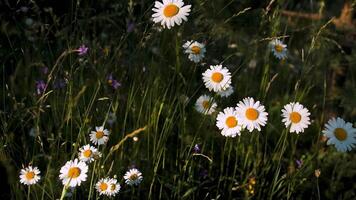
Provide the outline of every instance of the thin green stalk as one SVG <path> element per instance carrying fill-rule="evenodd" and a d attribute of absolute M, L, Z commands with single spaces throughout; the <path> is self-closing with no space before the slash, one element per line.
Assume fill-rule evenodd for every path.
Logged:
<path fill-rule="evenodd" d="M 94 176 L 96 168 L 97 161 L 94 162 L 93 170 L 91 176 L 90 186 L 89 191 L 88 200 L 90 200 L 92 195 L 93 186 Z"/>
<path fill-rule="evenodd" d="M 27 200 L 30 200 L 30 198 L 31 186 L 29 185 L 28 187 Z"/>
<path fill-rule="evenodd" d="M 64 185 L 62 191 L 61 195 L 60 200 L 63 200 L 64 199 L 67 192 L 67 185 Z"/>

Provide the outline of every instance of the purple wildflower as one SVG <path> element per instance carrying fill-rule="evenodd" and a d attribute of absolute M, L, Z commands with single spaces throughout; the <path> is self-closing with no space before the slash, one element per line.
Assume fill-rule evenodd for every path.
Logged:
<path fill-rule="evenodd" d="M 79 53 L 77 54 L 81 56 L 87 54 L 88 50 L 88 46 L 87 48 L 84 44 L 82 45 L 77 49 L 75 50 Z"/>
<path fill-rule="evenodd" d="M 38 80 L 40 81 L 36 81 L 36 89 L 37 95 L 41 95 L 45 90 L 46 89 L 46 85 L 44 81 L 42 80 Z"/>
<path fill-rule="evenodd" d="M 200 153 L 201 151 L 200 146 L 197 144 L 196 143 L 193 149 L 193 152 L 196 153 Z"/>
<path fill-rule="evenodd" d="M 114 89 L 118 89 L 121 85 L 122 84 L 117 81 L 118 80 L 113 79 L 111 85 Z"/>
<path fill-rule="evenodd" d="M 303 160 L 296 160 L 297 168 L 301 168 L 303 164 Z"/>
<path fill-rule="evenodd" d="M 121 85 L 121 83 L 117 81 L 117 80 L 113 78 L 112 74 L 109 74 L 107 78 L 108 84 L 112 86 L 114 90 L 115 88 L 115 90 L 118 89 Z"/>
<path fill-rule="evenodd" d="M 133 31 L 135 27 L 135 23 L 133 22 L 129 22 L 127 26 L 127 32 L 129 33 Z"/>

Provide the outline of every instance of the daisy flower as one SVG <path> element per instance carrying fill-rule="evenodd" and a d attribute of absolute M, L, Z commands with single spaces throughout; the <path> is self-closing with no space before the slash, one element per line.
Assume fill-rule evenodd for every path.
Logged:
<path fill-rule="evenodd" d="M 217 105 L 214 100 L 210 96 L 206 95 L 201 95 L 197 100 L 195 104 L 195 107 L 197 111 L 203 114 L 208 115 L 213 114 L 211 113 L 215 112 Z"/>
<path fill-rule="evenodd" d="M 75 161 L 69 160 L 71 161 L 66 162 L 66 164 L 61 168 L 59 177 L 62 181 L 63 185 L 73 187 L 80 186 L 82 181 L 83 182 L 86 181 L 87 177 L 88 167 L 85 162 L 81 161 L 78 161 L 78 159 L 73 160 Z"/>
<path fill-rule="evenodd" d="M 283 120 L 281 121 L 285 124 L 286 128 L 290 126 L 290 132 L 296 132 L 297 134 L 301 132 L 304 132 L 304 129 L 308 127 L 310 124 L 310 117 L 309 119 L 310 114 L 307 108 L 304 108 L 303 105 L 302 105 L 297 102 L 293 102 L 284 106 L 282 110 L 282 114 Z"/>
<path fill-rule="evenodd" d="M 120 191 L 121 187 L 119 183 L 118 184 L 117 179 L 113 178 L 112 177 L 109 181 L 109 183 L 108 194 L 106 195 L 110 196 L 114 196 Z"/>
<path fill-rule="evenodd" d="M 218 95 L 222 97 L 228 97 L 234 92 L 234 88 L 231 86 L 226 89 L 218 92 L 217 93 Z"/>
<path fill-rule="evenodd" d="M 352 150 L 355 146 L 356 142 L 356 129 L 352 127 L 352 123 L 346 122 L 342 119 L 338 117 L 337 119 L 333 118 L 329 120 L 327 124 L 325 125 L 325 129 L 322 131 L 327 138 L 328 138 L 327 145 L 331 145 L 331 144 L 335 145 L 336 149 L 339 151 L 344 152 Z"/>
<path fill-rule="evenodd" d="M 90 163 L 91 162 L 95 160 L 96 158 L 101 157 L 101 153 L 94 147 L 87 144 L 79 149 L 79 159 L 82 161 Z"/>
<path fill-rule="evenodd" d="M 110 132 L 102 126 L 98 127 L 96 127 L 96 131 L 91 131 L 90 137 L 90 141 L 95 144 L 99 145 L 106 144 L 109 138 L 108 135 L 109 137 Z"/>
<path fill-rule="evenodd" d="M 213 90 L 214 92 L 218 92 L 224 90 L 225 90 L 230 87 L 231 81 L 231 74 L 227 68 L 221 66 L 223 65 L 216 65 L 214 66 L 210 66 L 210 69 L 206 70 L 202 75 L 203 75 L 203 80 L 205 84 L 206 88 L 210 89 L 209 90 L 209 91 Z"/>
<path fill-rule="evenodd" d="M 265 111 L 265 106 L 261 105 L 259 101 L 255 102 L 254 98 L 248 97 L 247 97 L 238 103 L 236 108 L 238 115 L 238 119 L 241 123 L 244 129 L 245 127 L 250 131 L 248 132 L 252 132 L 255 128 L 259 131 L 261 130 L 261 126 L 265 126 L 266 125 L 268 113 L 266 112 Z"/>
<path fill-rule="evenodd" d="M 97 191 L 100 195 L 108 195 L 110 191 L 110 179 L 108 178 L 102 178 L 96 183 L 95 187 Z"/>
<path fill-rule="evenodd" d="M 21 169 L 19 179 L 20 177 L 20 182 L 25 185 L 32 185 L 37 183 L 40 179 L 41 178 L 39 174 L 40 174 L 40 170 L 36 167 L 28 166 L 27 168 Z"/>
<path fill-rule="evenodd" d="M 134 168 L 132 169 L 131 169 L 125 173 L 124 177 L 125 181 L 126 184 L 131 185 L 136 185 L 140 184 L 141 180 L 142 182 L 143 176 L 142 178 L 142 173 L 135 168 Z"/>
<path fill-rule="evenodd" d="M 160 23 L 164 28 L 166 27 L 169 29 L 175 25 L 175 24 L 180 25 L 184 19 L 184 21 L 186 21 L 190 11 L 191 11 L 191 5 L 185 5 L 184 7 L 184 2 L 181 0 L 163 0 L 163 2 L 155 1 L 155 5 L 153 9 L 151 10 L 155 12 L 152 16 L 154 22 L 156 23 Z"/>
<path fill-rule="evenodd" d="M 218 114 L 217 119 L 216 126 L 221 130 L 222 130 L 221 134 L 224 136 L 229 137 L 236 137 L 237 134 L 240 135 L 241 128 L 242 128 L 240 124 L 238 122 L 238 117 L 237 113 L 235 109 L 231 107 L 228 107 Z"/>
<path fill-rule="evenodd" d="M 269 44 L 270 47 L 272 52 L 273 52 L 274 56 L 278 58 L 279 59 L 285 59 L 287 56 L 287 45 L 282 43 L 283 42 L 278 39 L 274 39 L 276 40 L 272 40 Z"/>
<path fill-rule="evenodd" d="M 184 53 L 189 54 L 188 59 L 196 63 L 198 63 L 203 59 L 205 55 L 204 55 L 206 51 L 205 45 L 196 41 L 187 41 L 183 46 L 184 50 L 185 49 Z"/>

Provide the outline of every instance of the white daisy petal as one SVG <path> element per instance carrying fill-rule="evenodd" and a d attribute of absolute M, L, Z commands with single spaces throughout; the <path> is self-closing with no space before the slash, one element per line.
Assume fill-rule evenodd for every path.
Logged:
<path fill-rule="evenodd" d="M 125 173 L 124 177 L 125 181 L 126 184 L 131 185 L 139 185 L 143 179 L 142 173 L 135 168 L 134 168 L 132 169 L 131 169 Z"/>
<path fill-rule="evenodd" d="M 156 13 L 152 14 L 153 21 L 156 23 L 160 23 L 164 28 L 168 28 L 169 29 L 177 24 L 178 25 L 180 25 L 183 20 L 187 22 L 187 18 L 186 17 L 184 17 L 189 15 L 191 5 L 186 5 L 185 7 L 183 1 L 171 1 L 163 0 L 163 2 L 155 1 L 155 8 L 151 9 Z"/>
<path fill-rule="evenodd" d="M 308 110 L 309 109 L 304 108 L 304 106 L 297 102 L 292 102 L 288 104 L 283 107 L 282 111 L 282 115 L 283 119 L 282 120 L 287 128 L 290 126 L 290 132 L 295 132 L 298 134 L 305 131 L 304 130 L 310 125 L 310 120 L 309 116 L 310 114 Z"/>
<path fill-rule="evenodd" d="M 196 102 L 195 105 L 196 110 L 201 113 L 207 115 L 209 115 L 215 112 L 216 110 L 217 105 L 213 99 L 213 98 L 207 95 L 203 95 L 199 97 Z"/>
<path fill-rule="evenodd" d="M 189 54 L 188 59 L 196 63 L 198 63 L 204 58 L 206 50 L 205 47 L 206 46 L 202 43 L 201 43 L 194 41 L 188 41 L 183 45 L 184 51 L 184 53 Z"/>
<path fill-rule="evenodd" d="M 90 141 L 95 144 L 97 145 L 101 145 L 106 144 L 109 138 L 108 135 L 109 137 L 110 132 L 108 130 L 104 129 L 104 127 L 102 126 L 100 127 L 96 127 L 96 131 L 91 131 L 90 136 Z"/>
<path fill-rule="evenodd" d="M 269 43 L 269 45 L 270 46 L 272 53 L 273 51 L 274 56 L 278 58 L 279 59 L 283 59 L 287 58 L 287 45 L 283 44 L 282 41 L 281 41 L 277 39 L 273 40 Z"/>
<path fill-rule="evenodd" d="M 101 154 L 95 147 L 91 146 L 89 144 L 84 146 L 79 149 L 79 156 L 78 156 L 81 161 L 87 162 L 89 163 L 102 156 L 101 155 Z"/>
<path fill-rule="evenodd" d="M 344 152 L 352 150 L 355 146 L 356 142 L 356 129 L 352 127 L 352 123 L 346 122 L 341 118 L 337 117 L 339 118 L 331 118 L 325 126 L 325 129 L 323 130 L 324 136 L 328 138 L 327 145 L 335 145 L 336 149 L 339 151 Z"/>
<path fill-rule="evenodd" d="M 20 183 L 24 184 L 25 185 L 33 185 L 37 183 L 40 179 L 41 178 L 39 174 L 40 174 L 40 170 L 36 167 L 28 166 L 27 168 L 21 169 L 19 179 L 20 177 Z"/>
<path fill-rule="evenodd" d="M 243 128 L 245 128 L 250 132 L 252 132 L 255 128 L 259 131 L 261 130 L 261 126 L 265 126 L 266 125 L 268 113 L 264 111 L 266 110 L 262 104 L 261 106 L 259 101 L 255 102 L 254 98 L 248 97 L 246 98 L 245 98 L 237 104 L 236 110 L 238 115 L 238 121 L 241 122 Z"/>
<path fill-rule="evenodd" d="M 109 181 L 109 187 L 110 185 L 109 189 L 108 196 L 114 196 L 120 191 L 121 187 L 120 185 L 115 178 L 111 178 Z"/>
<path fill-rule="evenodd" d="M 237 112 L 234 108 L 230 107 L 228 107 L 218 114 L 217 119 L 216 125 L 222 132 L 220 133 L 224 136 L 229 137 L 236 137 L 236 135 L 240 135 L 240 132 L 242 128 L 242 126 L 239 122 L 238 120 L 238 116 Z"/>
<path fill-rule="evenodd" d="M 97 191 L 100 195 L 108 195 L 110 188 L 109 178 L 102 178 L 96 183 L 95 187 Z"/>
<path fill-rule="evenodd" d="M 217 93 L 219 96 L 224 97 L 228 97 L 234 92 L 234 88 L 232 86 L 228 87 L 228 88 Z"/>
<path fill-rule="evenodd" d="M 217 65 L 215 66 L 210 66 L 210 69 L 206 70 L 202 75 L 203 75 L 203 80 L 206 87 L 209 91 L 219 92 L 225 90 L 230 87 L 231 83 L 231 74 L 227 68 L 221 66 L 223 65 Z"/>
<path fill-rule="evenodd" d="M 70 160 L 61 168 L 59 177 L 62 181 L 62 183 L 63 185 L 73 187 L 80 186 L 82 182 L 86 181 L 87 177 L 88 167 L 83 161 L 78 161 L 78 159 L 73 160 L 75 161 Z"/>

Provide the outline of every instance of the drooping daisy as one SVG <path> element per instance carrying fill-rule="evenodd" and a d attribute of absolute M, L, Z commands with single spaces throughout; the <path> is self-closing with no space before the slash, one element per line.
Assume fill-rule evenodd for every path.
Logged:
<path fill-rule="evenodd" d="M 255 101 L 252 97 L 247 97 L 238 103 L 236 108 L 238 115 L 238 120 L 242 125 L 244 129 L 246 127 L 251 133 L 255 128 L 259 131 L 261 130 L 261 126 L 265 126 L 266 125 L 268 113 L 266 112 L 265 111 L 265 106 L 261 105 L 259 101 L 255 102 Z"/>
<path fill-rule="evenodd" d="M 303 105 L 302 105 L 297 102 L 293 102 L 284 106 L 282 110 L 282 114 L 283 120 L 281 121 L 285 124 L 286 128 L 290 126 L 290 132 L 296 132 L 297 134 L 301 132 L 304 132 L 304 129 L 308 127 L 310 124 L 310 117 L 309 119 L 310 114 L 307 108 L 304 108 Z"/>
<path fill-rule="evenodd" d="M 163 2 L 155 1 L 155 5 L 153 9 L 151 10 L 155 12 L 152 16 L 154 22 L 156 23 L 160 23 L 164 28 L 166 27 L 169 29 L 174 26 L 176 25 L 174 24 L 180 25 L 184 19 L 184 21 L 186 21 L 190 11 L 191 11 L 191 5 L 185 5 L 184 7 L 184 2 L 181 0 L 163 0 Z"/>
<path fill-rule="evenodd" d="M 96 131 L 91 131 L 90 137 L 90 141 L 95 144 L 99 145 L 106 144 L 109 138 L 108 135 L 109 137 L 110 132 L 102 126 L 98 127 L 96 127 Z"/>
<path fill-rule="evenodd" d="M 326 129 L 322 131 L 327 138 L 328 138 L 327 145 L 331 145 L 331 144 L 335 145 L 336 149 L 339 151 L 344 152 L 352 150 L 355 146 L 356 142 L 356 129 L 352 127 L 352 123 L 346 122 L 342 119 L 338 117 L 337 119 L 333 118 L 329 120 L 327 124 L 325 125 Z"/>
<path fill-rule="evenodd" d="M 96 187 L 97 192 L 101 195 L 108 195 L 110 191 L 110 179 L 108 178 L 101 178 L 96 184 L 95 189 Z"/>
<path fill-rule="evenodd" d="M 210 66 L 210 69 L 206 70 L 202 75 L 203 75 L 203 80 L 205 84 L 206 88 L 210 89 L 209 90 L 209 91 L 213 90 L 215 92 L 219 92 L 223 90 L 225 90 L 230 87 L 231 81 L 231 74 L 227 68 L 223 67 L 221 66 L 223 65 L 217 65 L 213 66 Z"/>
<path fill-rule="evenodd" d="M 78 159 L 76 159 L 73 161 L 71 160 L 66 162 L 66 164 L 61 168 L 59 177 L 62 181 L 62 183 L 63 185 L 73 187 L 80 186 L 82 181 L 83 182 L 86 181 L 87 177 L 88 167 L 85 162 L 81 161 L 78 161 Z"/>
<path fill-rule="evenodd" d="M 241 124 L 239 124 L 238 119 L 237 111 L 233 108 L 232 107 L 228 107 L 218 114 L 217 119 L 216 126 L 221 130 L 222 130 L 221 134 L 224 136 L 229 137 L 236 137 L 236 135 L 240 135 L 241 128 L 242 128 Z"/>
<path fill-rule="evenodd" d="M 208 115 L 213 114 L 211 113 L 215 112 L 217 105 L 214 100 L 210 96 L 206 95 L 201 95 L 197 100 L 195 104 L 195 107 L 197 111 L 203 114 Z"/>
<path fill-rule="evenodd" d="M 20 182 L 25 185 L 32 185 L 37 183 L 40 179 L 41 178 L 39 174 L 40 174 L 40 170 L 36 167 L 28 166 L 27 168 L 21 169 L 19 179 L 20 177 Z"/>
<path fill-rule="evenodd" d="M 234 92 L 234 88 L 231 86 L 226 89 L 216 93 L 218 94 L 218 95 L 222 97 L 228 97 Z"/>
<path fill-rule="evenodd" d="M 283 42 L 278 39 L 274 39 L 276 40 L 272 40 L 269 44 L 270 47 L 272 52 L 273 52 L 274 56 L 278 58 L 279 59 L 285 59 L 287 56 L 287 45 L 282 43 Z"/>
<path fill-rule="evenodd" d="M 117 179 L 113 178 L 112 177 L 109 181 L 109 183 L 108 194 L 106 195 L 110 196 L 114 196 L 120 191 L 121 187 L 119 183 L 118 184 Z"/>
<path fill-rule="evenodd" d="M 139 183 L 143 180 L 142 173 L 135 168 L 134 168 L 132 169 L 131 169 L 125 173 L 124 177 L 125 181 L 126 184 L 131 185 L 136 185 L 141 184 Z"/>
<path fill-rule="evenodd" d="M 204 55 L 206 51 L 205 45 L 196 41 L 187 41 L 183 46 L 184 50 L 185 49 L 184 53 L 189 54 L 188 59 L 196 63 L 198 63 L 203 59 L 205 55 Z"/>
<path fill-rule="evenodd" d="M 84 146 L 82 146 L 79 150 L 79 159 L 82 161 L 87 162 L 89 163 L 93 161 L 101 156 L 101 153 L 94 147 L 88 144 Z"/>

